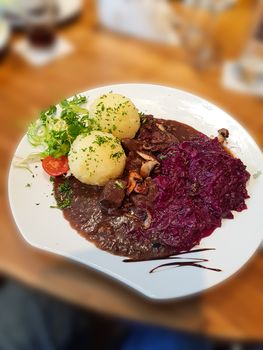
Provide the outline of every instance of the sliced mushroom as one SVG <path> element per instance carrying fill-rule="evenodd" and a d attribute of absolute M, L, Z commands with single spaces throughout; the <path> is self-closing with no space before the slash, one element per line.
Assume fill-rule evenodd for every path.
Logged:
<path fill-rule="evenodd" d="M 152 150 L 152 145 L 147 145 L 144 143 L 142 148 L 147 151 L 148 150 Z"/>
<path fill-rule="evenodd" d="M 164 132 L 166 131 L 163 125 L 159 123 L 156 123 L 156 125 L 159 129 L 160 130 Z"/>
<path fill-rule="evenodd" d="M 229 133 L 228 129 L 224 128 L 221 129 L 220 130 L 219 128 L 218 133 L 224 137 L 224 138 L 228 138 L 229 137 Z"/>
<path fill-rule="evenodd" d="M 222 145 L 229 136 L 229 131 L 225 128 L 221 128 L 223 129 L 219 129 L 218 132 L 218 137 L 217 135 L 218 140 Z"/>
<path fill-rule="evenodd" d="M 136 153 L 145 160 L 148 161 L 156 161 L 156 157 L 155 159 L 152 155 L 139 151 L 136 152 Z"/>
<path fill-rule="evenodd" d="M 127 195 L 130 195 L 131 193 L 135 188 L 137 184 L 137 181 L 142 181 L 142 177 L 135 171 L 130 171 L 128 178 L 127 193 Z"/>
<path fill-rule="evenodd" d="M 145 162 L 141 167 L 140 171 L 140 175 L 144 178 L 148 177 L 153 169 L 158 165 L 158 167 L 160 163 L 156 160 L 152 160 Z"/>

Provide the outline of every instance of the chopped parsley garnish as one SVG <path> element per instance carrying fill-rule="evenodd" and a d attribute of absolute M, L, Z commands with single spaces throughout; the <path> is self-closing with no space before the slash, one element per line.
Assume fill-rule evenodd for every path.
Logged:
<path fill-rule="evenodd" d="M 123 151 L 119 151 L 119 152 L 112 153 L 110 157 L 118 160 L 124 153 Z"/>
<path fill-rule="evenodd" d="M 165 155 L 161 155 L 160 154 L 159 159 L 162 160 L 166 159 L 167 156 Z"/>
<path fill-rule="evenodd" d="M 72 190 L 70 185 L 68 181 L 66 180 L 58 186 L 59 197 L 57 200 L 57 208 L 64 209 L 68 208 L 71 206 L 72 194 Z"/>
<path fill-rule="evenodd" d="M 66 182 L 61 183 L 58 187 L 59 192 L 62 194 L 67 193 L 71 191 L 71 187 L 69 183 L 70 182 L 64 181 Z"/>
<path fill-rule="evenodd" d="M 107 143 L 107 138 L 99 135 L 98 136 L 97 134 L 96 139 L 93 143 L 95 143 L 99 145 L 101 145 L 105 143 L 106 141 Z"/>
<path fill-rule="evenodd" d="M 114 139 L 112 137 L 97 135 L 95 140 L 92 142 L 99 145 L 99 146 L 105 143 L 110 142 L 114 142 Z"/>
<path fill-rule="evenodd" d="M 144 114 L 140 115 L 141 118 L 139 119 L 141 119 L 141 123 L 144 124 L 148 123 L 147 122 L 147 118 L 148 117 L 144 116 Z"/>
<path fill-rule="evenodd" d="M 70 198 L 67 198 L 63 199 L 64 200 L 58 202 L 58 206 L 56 206 L 60 209 L 65 209 L 70 208 L 71 204 L 71 200 Z"/>

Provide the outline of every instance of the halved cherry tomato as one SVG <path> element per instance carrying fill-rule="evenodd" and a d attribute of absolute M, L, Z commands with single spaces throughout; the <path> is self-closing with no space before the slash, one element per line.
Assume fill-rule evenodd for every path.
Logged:
<path fill-rule="evenodd" d="M 65 173 L 69 170 L 68 159 L 66 156 L 62 156 L 57 158 L 55 158 L 51 156 L 47 156 L 47 157 L 43 159 L 42 164 L 43 169 L 51 176 L 57 176 L 61 175 Z"/>

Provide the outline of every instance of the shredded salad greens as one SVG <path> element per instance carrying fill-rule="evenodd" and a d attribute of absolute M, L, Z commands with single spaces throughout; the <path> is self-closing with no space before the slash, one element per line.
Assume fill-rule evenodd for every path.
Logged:
<path fill-rule="evenodd" d="M 59 157 L 63 155 L 67 155 L 70 149 L 70 145 L 79 134 L 88 131 L 91 127 L 93 120 L 89 118 L 89 111 L 85 108 L 80 106 L 87 102 L 87 101 L 85 96 L 76 96 L 70 100 L 64 100 L 60 103 L 61 111 L 58 113 L 57 107 L 53 105 L 46 110 L 40 113 L 39 117 L 36 121 L 31 123 L 28 129 L 27 134 L 28 139 L 31 144 L 36 147 L 41 145 L 44 149 L 41 153 L 41 157 L 45 157 L 49 155 L 55 157 Z"/>
<path fill-rule="evenodd" d="M 98 128 L 95 119 L 89 117 L 89 112 L 83 105 L 87 103 L 87 98 L 81 95 L 77 95 L 70 99 L 61 101 L 58 108 L 54 105 L 50 106 L 47 110 L 41 112 L 38 119 L 30 124 L 28 128 L 27 135 L 28 141 L 35 147 L 40 147 L 41 151 L 30 155 L 24 159 L 18 160 L 16 165 L 20 167 L 28 168 L 28 163 L 34 162 L 49 156 L 57 158 L 68 154 L 71 144 L 79 134 L 87 133 Z"/>

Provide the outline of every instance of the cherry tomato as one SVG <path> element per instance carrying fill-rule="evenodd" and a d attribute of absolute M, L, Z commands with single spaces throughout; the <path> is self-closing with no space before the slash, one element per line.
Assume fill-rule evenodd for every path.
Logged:
<path fill-rule="evenodd" d="M 66 156 L 62 156 L 57 158 L 55 158 L 51 156 L 47 156 L 47 157 L 43 159 L 42 164 L 43 169 L 51 176 L 57 176 L 61 175 L 65 173 L 69 170 L 68 159 Z"/>

